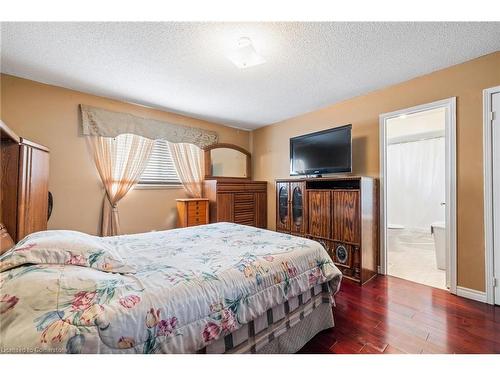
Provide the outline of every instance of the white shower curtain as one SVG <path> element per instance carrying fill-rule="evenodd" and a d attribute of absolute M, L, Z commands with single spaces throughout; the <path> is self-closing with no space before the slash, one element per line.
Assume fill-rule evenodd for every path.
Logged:
<path fill-rule="evenodd" d="M 445 137 L 388 145 L 387 152 L 387 194 L 388 223 L 402 225 L 407 229 L 421 231 L 430 231 L 430 226 L 433 222 L 445 221 L 445 207 L 440 204 L 445 201 Z"/>

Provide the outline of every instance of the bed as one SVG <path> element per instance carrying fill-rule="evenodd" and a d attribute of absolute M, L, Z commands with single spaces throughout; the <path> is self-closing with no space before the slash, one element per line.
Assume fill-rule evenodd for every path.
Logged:
<path fill-rule="evenodd" d="M 322 246 L 316 241 L 232 223 L 218 223 L 174 230 L 101 238 L 73 231 L 44 231 L 29 235 L 0 257 L 0 351 L 7 353 L 292 353 L 298 350 L 317 333 L 333 326 L 332 305 L 341 281 L 341 275 Z"/>

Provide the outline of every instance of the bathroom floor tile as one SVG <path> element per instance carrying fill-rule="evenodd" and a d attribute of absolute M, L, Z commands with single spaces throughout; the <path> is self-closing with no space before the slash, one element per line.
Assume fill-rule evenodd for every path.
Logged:
<path fill-rule="evenodd" d="M 437 269 L 433 237 L 429 234 L 405 230 L 394 233 L 389 233 L 388 250 L 388 274 L 394 276 L 419 283 L 442 289 L 446 289 L 446 271 Z"/>

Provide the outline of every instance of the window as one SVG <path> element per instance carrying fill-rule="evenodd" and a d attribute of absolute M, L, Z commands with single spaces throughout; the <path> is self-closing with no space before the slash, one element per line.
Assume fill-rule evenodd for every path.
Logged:
<path fill-rule="evenodd" d="M 159 139 L 155 141 L 151 155 L 147 165 L 139 181 L 139 185 L 180 185 L 181 183 L 176 172 L 170 152 L 169 146 L 166 140 Z"/>

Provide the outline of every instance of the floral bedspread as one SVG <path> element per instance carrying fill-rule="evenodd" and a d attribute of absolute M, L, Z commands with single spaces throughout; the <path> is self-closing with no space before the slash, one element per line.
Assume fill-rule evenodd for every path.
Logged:
<path fill-rule="evenodd" d="M 0 352 L 103 353 L 180 353 L 195 352 L 221 336 L 233 331 L 291 297 L 301 294 L 315 285 L 336 279 L 332 284 L 337 289 L 341 275 L 322 246 L 315 241 L 251 227 L 227 223 L 220 223 L 190 228 L 98 239 L 116 250 L 127 264 L 135 268 L 135 273 L 114 273 L 79 265 L 69 261 L 64 264 L 24 264 L 0 273 Z"/>

